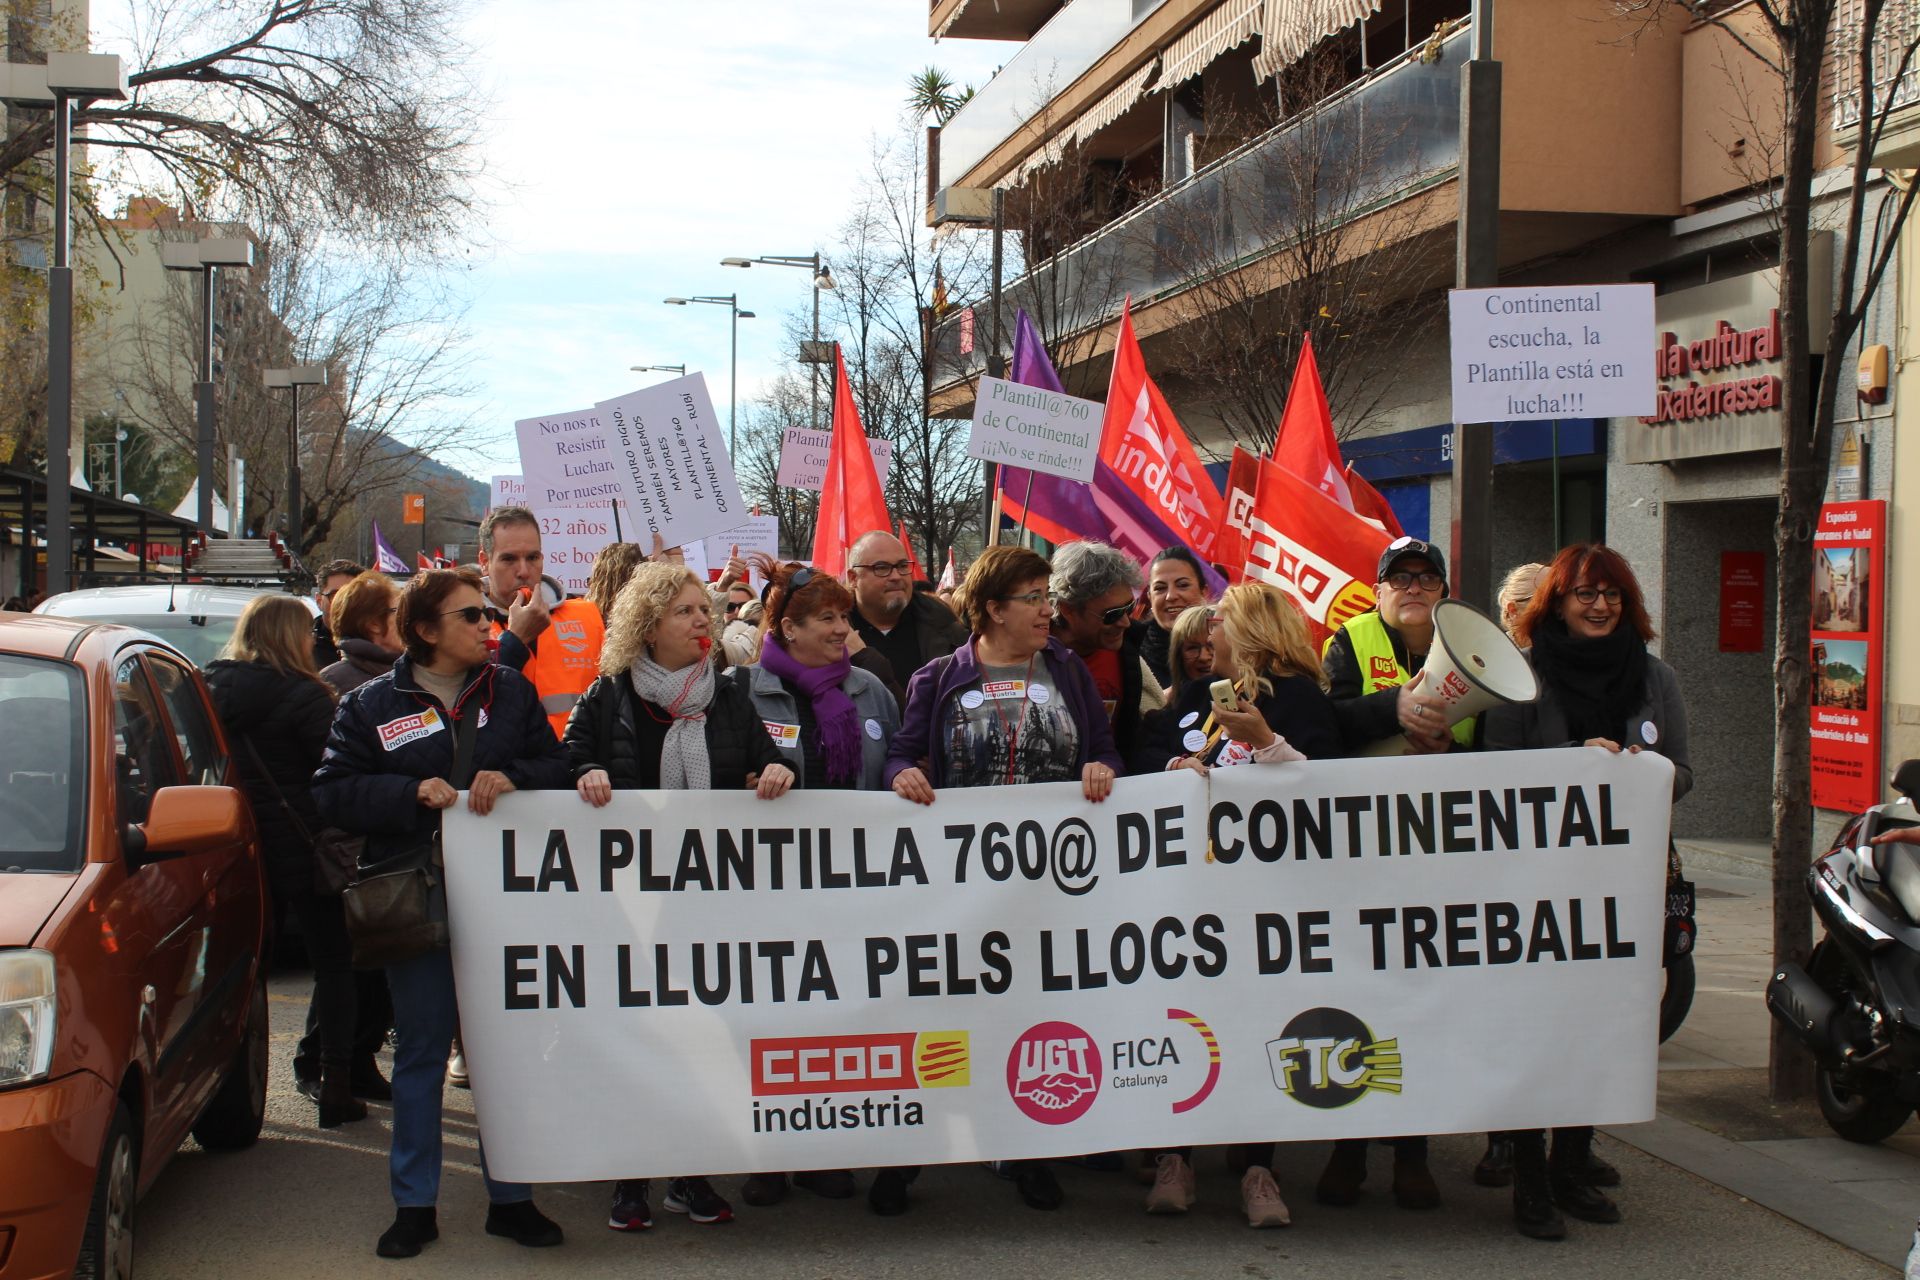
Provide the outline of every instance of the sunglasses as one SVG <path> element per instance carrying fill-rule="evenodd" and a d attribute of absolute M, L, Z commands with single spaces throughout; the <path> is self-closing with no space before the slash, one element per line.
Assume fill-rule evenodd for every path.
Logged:
<path fill-rule="evenodd" d="M 439 616 L 444 618 L 457 616 L 469 624 L 476 624 L 482 621 L 485 616 L 485 609 L 480 606 L 468 606 L 460 609 L 442 612 Z"/>

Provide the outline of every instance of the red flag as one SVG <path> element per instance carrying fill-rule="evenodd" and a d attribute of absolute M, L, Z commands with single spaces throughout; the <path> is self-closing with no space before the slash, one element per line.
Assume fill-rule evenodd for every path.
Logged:
<path fill-rule="evenodd" d="M 945 568 L 936 586 L 936 590 L 953 590 L 957 585 L 956 569 L 954 551 L 950 546 Z"/>
<path fill-rule="evenodd" d="M 1391 540 L 1380 528 L 1339 505 L 1293 473 L 1268 460 L 1260 460 L 1260 474 L 1249 525 L 1244 574 L 1247 579 L 1268 583 L 1291 595 L 1321 639 L 1375 605 L 1374 583 L 1379 559 Z"/>
<path fill-rule="evenodd" d="M 836 345 L 836 383 L 829 458 L 823 481 L 811 561 L 820 571 L 839 575 L 845 571 L 847 555 L 854 541 L 870 531 L 891 531 L 893 525 L 853 398 L 842 355 Z"/>
<path fill-rule="evenodd" d="M 1390 536 L 1396 539 L 1405 535 L 1397 516 L 1387 499 L 1348 463 L 1344 472 L 1353 500 L 1353 508 L 1356 513 L 1366 518 L 1379 521 Z"/>
<path fill-rule="evenodd" d="M 1354 502 L 1345 479 L 1329 407 L 1309 338 L 1303 340 L 1303 347 L 1276 436 L 1273 460 L 1347 509 L 1354 510 Z"/>
<path fill-rule="evenodd" d="M 1246 554 L 1246 535 L 1258 481 L 1261 459 L 1236 445 L 1230 462 L 1224 515 L 1213 560 L 1224 567 L 1230 582 L 1237 583 L 1242 580 Z"/>
<path fill-rule="evenodd" d="M 908 534 L 904 519 L 898 525 L 897 536 L 905 549 L 907 558 L 910 564 L 910 577 L 916 581 L 930 581 L 918 559 L 911 539 Z"/>
<path fill-rule="evenodd" d="M 435 564 L 424 551 L 417 552 L 417 568 L 420 570 L 429 570 L 434 568 Z"/>
<path fill-rule="evenodd" d="M 1148 372 L 1130 321 L 1130 301 L 1122 314 L 1106 408 L 1100 457 L 1115 469 L 1125 486 L 1147 503 L 1204 560 L 1211 560 L 1226 505 L 1193 446 Z"/>

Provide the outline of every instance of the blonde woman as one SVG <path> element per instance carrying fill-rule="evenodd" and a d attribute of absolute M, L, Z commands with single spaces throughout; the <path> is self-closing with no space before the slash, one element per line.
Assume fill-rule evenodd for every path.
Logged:
<path fill-rule="evenodd" d="M 1172 682 L 1167 687 L 1173 700 L 1177 700 L 1180 692 L 1190 681 L 1204 676 L 1211 678 L 1213 655 L 1211 624 L 1214 612 L 1212 606 L 1203 604 L 1186 608 L 1178 614 L 1170 630 L 1168 664 Z"/>
<path fill-rule="evenodd" d="M 298 923 L 314 969 L 310 1013 L 317 1036 L 319 1126 L 326 1129 L 367 1116 L 366 1106 L 355 1098 L 350 1080 L 356 1064 L 353 1060 L 357 996 L 340 896 L 317 894 L 311 834 L 322 827 L 309 786 L 321 760 L 334 714 L 335 694 L 313 667 L 312 613 L 295 596 L 265 594 L 248 602 L 220 659 L 209 664 L 204 674 L 228 737 L 259 830 L 271 891 Z"/>
<path fill-rule="evenodd" d="M 639 565 L 647 562 L 647 557 L 638 545 L 630 542 L 616 542 L 606 546 L 596 556 L 586 590 L 586 598 L 594 604 L 604 618 L 609 616 L 621 590 Z"/>
<path fill-rule="evenodd" d="M 1512 568 L 1503 580 L 1497 595 L 1498 617 L 1503 629 L 1512 634 L 1521 615 L 1526 613 L 1534 595 L 1540 578 L 1547 566 L 1537 562 L 1531 562 Z"/>

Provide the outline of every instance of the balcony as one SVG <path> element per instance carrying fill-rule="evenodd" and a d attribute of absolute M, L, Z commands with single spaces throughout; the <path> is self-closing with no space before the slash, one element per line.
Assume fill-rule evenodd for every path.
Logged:
<path fill-rule="evenodd" d="M 1889 0 L 1879 19 L 1873 42 L 1874 114 L 1886 116 L 1886 124 L 1872 162 L 1877 166 L 1891 168 L 1912 167 L 1920 158 L 1920 106 L 1920 56 L 1908 58 L 1905 70 L 1894 79 L 1904 57 L 1920 40 L 1920 5 L 1913 0 Z M 1832 69 L 1834 143 L 1849 150 L 1860 142 L 1863 93 L 1859 76 L 1858 53 L 1861 44 L 1863 0 L 1842 0 L 1835 18 Z"/>
<path fill-rule="evenodd" d="M 1165 0 L 1070 0 L 946 124 L 940 134 L 938 187 L 952 186 L 1024 126 L 1047 110 L 1052 100 L 1090 70 Z M 990 0 L 973 0 L 974 7 L 991 8 Z"/>
<path fill-rule="evenodd" d="M 972 39 L 1025 40 L 1030 38 L 1062 4 L 1062 0 L 930 0 L 929 35 L 936 38 L 942 37 Z"/>
<path fill-rule="evenodd" d="M 1314 136 L 1323 154 L 1369 154 L 1380 178 L 1356 201 L 1351 190 L 1338 194 L 1337 218 L 1350 222 L 1449 179 L 1459 164 L 1459 70 L 1471 50 L 1464 30 L 1442 44 L 1437 61 L 1425 61 L 1418 47 L 1321 103 L 1316 120 L 1287 120 L 1045 261 L 1004 288 L 1003 312 L 1009 342 L 1016 309 L 1042 314 L 1035 300 L 1072 296 L 1112 298 L 1103 315 L 1082 314 L 1083 330 L 1117 318 L 1122 299 L 1130 294 L 1136 309 L 1193 287 L 1196 259 L 1227 272 L 1249 266 L 1275 252 L 1274 229 L 1302 225 L 1310 214 L 1292 208 L 1299 186 L 1283 179 L 1289 156 L 1300 155 L 1302 136 Z M 984 304 L 976 304 L 974 316 L 948 315 L 935 330 L 935 388 L 970 380 L 985 370 L 987 322 Z M 1337 215 L 1323 204 L 1312 212 L 1322 222 Z M 961 352 L 965 332 L 972 349 Z"/>

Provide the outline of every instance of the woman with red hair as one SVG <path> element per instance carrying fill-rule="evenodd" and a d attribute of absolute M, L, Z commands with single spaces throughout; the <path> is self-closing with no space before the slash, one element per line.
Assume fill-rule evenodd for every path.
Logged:
<path fill-rule="evenodd" d="M 1566 547 L 1551 561 L 1514 626 L 1515 642 L 1527 647 L 1542 690 L 1537 702 L 1503 705 L 1485 713 L 1483 744 L 1490 750 L 1579 746 L 1617 752 L 1657 751 L 1674 763 L 1674 800 L 1692 788 L 1687 717 L 1674 671 L 1646 649 L 1653 632 L 1637 579 L 1623 557 L 1600 543 Z M 1544 1240 L 1565 1236 L 1563 1213 L 1594 1223 L 1619 1222 L 1619 1207 L 1597 1187 L 1618 1184 L 1618 1173 L 1592 1157 L 1592 1127 L 1556 1128 L 1550 1160 L 1542 1130 L 1493 1135 L 1487 1159 L 1493 1161 L 1502 1142 L 1511 1143 L 1515 1224 L 1520 1233 Z"/>

